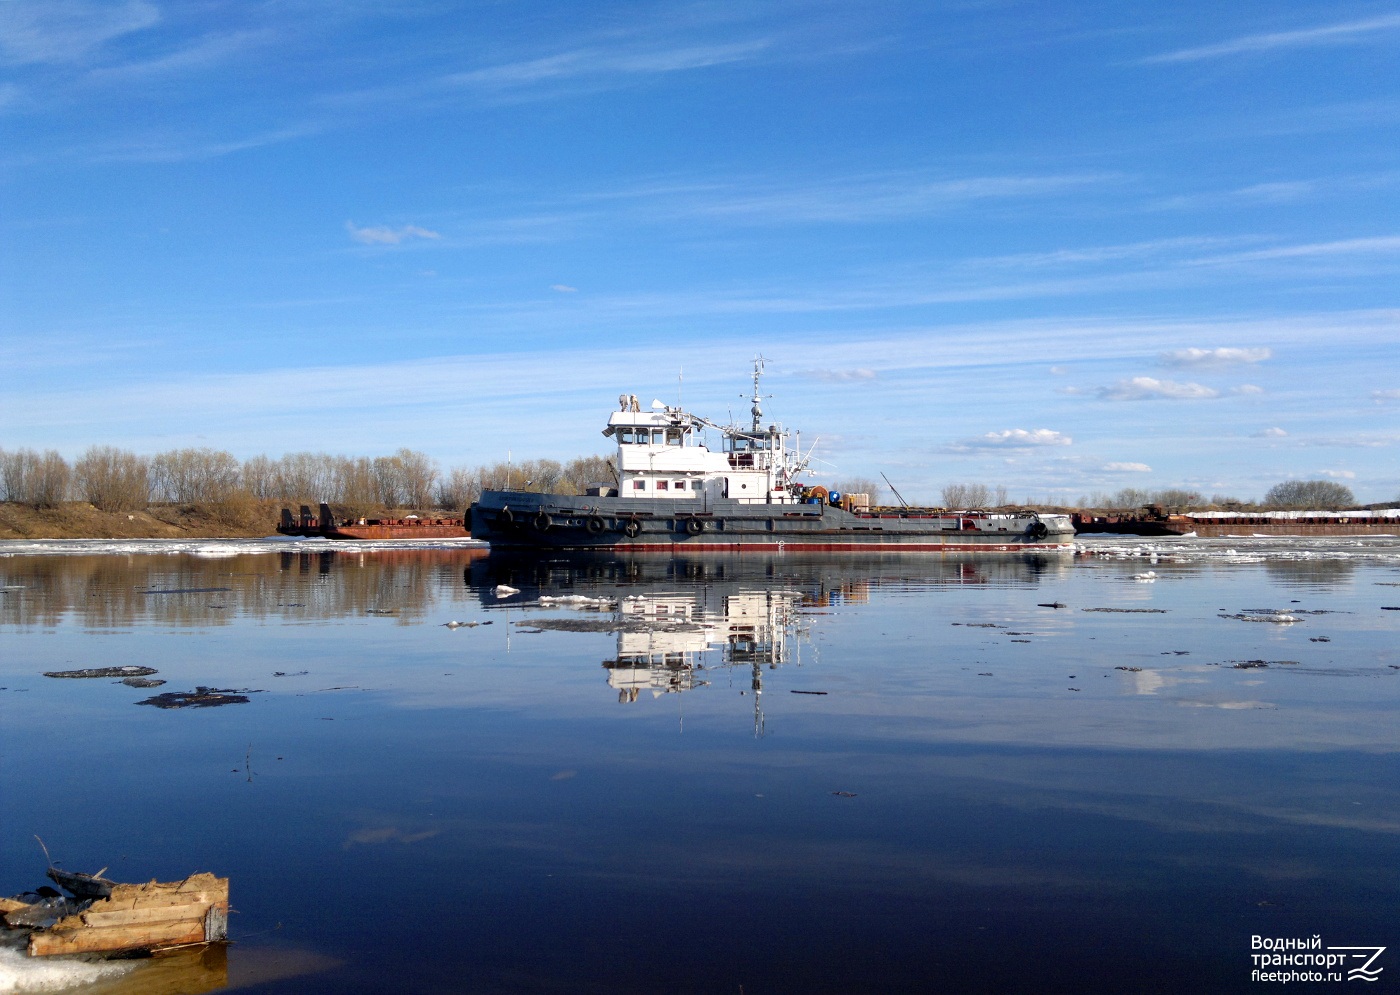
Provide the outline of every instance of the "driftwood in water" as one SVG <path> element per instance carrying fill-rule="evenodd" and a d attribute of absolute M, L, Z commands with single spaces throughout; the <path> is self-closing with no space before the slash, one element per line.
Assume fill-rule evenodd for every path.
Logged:
<path fill-rule="evenodd" d="M 202 872 L 179 882 L 135 884 L 111 883 L 110 895 L 93 902 L 86 910 L 59 920 L 51 928 L 35 930 L 29 937 L 30 956 L 82 953 L 108 953 L 154 949 L 220 941 L 227 939 L 228 879 Z"/>

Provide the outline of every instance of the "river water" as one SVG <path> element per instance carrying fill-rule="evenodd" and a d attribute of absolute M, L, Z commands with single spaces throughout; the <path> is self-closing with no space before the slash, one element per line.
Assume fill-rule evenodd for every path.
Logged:
<path fill-rule="evenodd" d="M 233 946 L 161 991 L 357 992 L 1231 992 L 1276 987 L 1251 978 L 1274 939 L 1390 949 L 1368 966 L 1386 991 L 1400 980 L 1400 762 L 1400 539 L 1087 540 L 1076 553 L 826 559 L 806 556 L 505 558 L 466 548 L 366 548 L 270 542 L 0 543 L 0 895 L 44 884 L 39 836 L 62 865 L 133 882 L 209 870 L 231 878 Z M 120 965 L 120 979 L 72 968 L 71 991 L 155 991 L 153 962 Z M 157 689 L 43 673 L 118 665 L 156 668 Z M 203 687 L 230 696 L 206 707 L 156 707 L 141 701 Z M 37 988 L 35 967 L 0 957 L 0 988 Z M 1365 959 L 1348 950 L 1333 971 L 1350 971 Z M 1288 990 L 1336 990 L 1329 980 Z"/>

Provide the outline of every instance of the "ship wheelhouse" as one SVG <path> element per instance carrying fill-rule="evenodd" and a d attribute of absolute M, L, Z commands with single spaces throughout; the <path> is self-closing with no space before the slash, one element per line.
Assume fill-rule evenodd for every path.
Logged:
<path fill-rule="evenodd" d="M 776 426 L 751 431 L 715 425 L 683 410 L 656 402 L 650 410 L 642 410 L 635 395 L 623 395 L 602 434 L 617 441 L 618 498 L 714 500 L 729 499 L 749 503 L 793 503 L 792 470 L 783 432 Z M 705 429 L 718 430 L 723 440 L 720 452 L 709 449 L 702 434 Z"/>

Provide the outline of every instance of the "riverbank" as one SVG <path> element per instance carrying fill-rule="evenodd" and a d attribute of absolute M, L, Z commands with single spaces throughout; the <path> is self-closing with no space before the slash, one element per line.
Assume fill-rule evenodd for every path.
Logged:
<path fill-rule="evenodd" d="M 256 538 L 274 534 L 280 507 L 274 502 L 241 501 L 235 502 L 188 505 L 153 505 L 141 512 L 103 512 L 84 502 L 67 502 L 53 508 L 38 509 L 24 504 L 0 503 L 0 539 L 131 539 L 154 538 Z"/>

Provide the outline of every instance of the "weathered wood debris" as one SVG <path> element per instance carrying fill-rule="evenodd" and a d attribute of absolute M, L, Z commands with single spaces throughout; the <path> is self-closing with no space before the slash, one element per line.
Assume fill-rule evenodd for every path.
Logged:
<path fill-rule="evenodd" d="M 85 874 L 49 867 L 48 876 L 73 897 L 65 897 L 48 886 L 10 899 L 0 899 L 0 913 L 8 930 L 27 930 L 29 956 L 100 953 L 131 954 L 227 940 L 228 879 L 205 873 L 194 874 L 178 882 L 116 883 L 97 874 Z"/>

